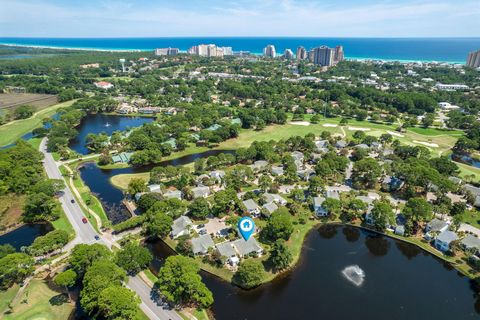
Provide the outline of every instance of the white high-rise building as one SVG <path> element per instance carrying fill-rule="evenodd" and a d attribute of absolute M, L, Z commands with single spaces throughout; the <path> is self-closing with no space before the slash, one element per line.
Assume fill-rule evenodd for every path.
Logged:
<path fill-rule="evenodd" d="M 263 55 L 266 57 L 270 58 L 274 58 L 276 57 L 276 53 L 275 46 L 273 45 L 268 45 L 264 48 L 263 53 Z"/>
<path fill-rule="evenodd" d="M 219 50 L 220 48 L 223 52 L 224 57 L 225 56 L 229 56 L 233 55 L 233 51 L 232 47 L 219 47 Z"/>
<path fill-rule="evenodd" d="M 293 53 L 291 49 L 285 49 L 284 54 L 285 55 L 283 55 L 285 59 L 289 60 L 293 60 L 294 58 L 294 57 Z"/>
<path fill-rule="evenodd" d="M 224 48 L 217 47 L 216 45 L 212 44 L 199 44 L 201 45 L 193 46 L 188 49 L 187 53 L 189 54 L 207 57 L 223 57 L 224 53 Z"/>

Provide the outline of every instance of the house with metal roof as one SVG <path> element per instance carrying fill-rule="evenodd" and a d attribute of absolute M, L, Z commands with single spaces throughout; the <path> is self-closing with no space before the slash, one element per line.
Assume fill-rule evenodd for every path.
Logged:
<path fill-rule="evenodd" d="M 149 192 L 162 193 L 161 188 L 162 187 L 158 184 L 150 184 L 152 185 L 148 185 L 147 188 Z"/>
<path fill-rule="evenodd" d="M 275 176 L 279 176 L 284 174 L 284 170 L 283 166 L 272 166 L 270 172 L 271 170 L 271 174 Z"/>
<path fill-rule="evenodd" d="M 166 199 L 176 198 L 180 200 L 182 199 L 182 192 L 179 190 L 170 190 L 163 194 L 163 197 L 168 198 Z"/>
<path fill-rule="evenodd" d="M 284 199 L 281 195 L 277 194 L 269 193 L 265 193 L 263 196 L 265 200 L 266 203 L 270 203 L 274 202 L 274 203 L 282 205 L 286 205 L 288 203 L 286 199 Z"/>

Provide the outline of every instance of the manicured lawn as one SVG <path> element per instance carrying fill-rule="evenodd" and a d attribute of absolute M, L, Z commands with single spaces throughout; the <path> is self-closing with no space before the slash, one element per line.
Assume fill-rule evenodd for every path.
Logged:
<path fill-rule="evenodd" d="M 4 291 L 0 291 L 0 314 L 4 314 L 2 313 L 7 309 L 9 304 L 13 299 L 19 290 L 20 288 L 19 286 L 15 284 L 15 285 L 8 289 Z"/>
<path fill-rule="evenodd" d="M 13 307 L 13 313 L 4 316 L 4 320 L 33 320 L 68 319 L 74 308 L 74 304 L 66 302 L 61 302 L 61 293 L 50 289 L 44 281 L 34 279 L 36 280 L 32 280 L 21 296 Z"/>
<path fill-rule="evenodd" d="M 52 222 L 53 227 L 57 230 L 62 230 L 66 231 L 71 239 L 74 238 L 75 234 L 74 230 L 64 212 L 59 203 L 56 209 L 57 210 L 58 210 L 60 217 L 60 218 Z"/>
<path fill-rule="evenodd" d="M 411 131 L 418 134 L 425 135 L 433 136 L 444 135 L 463 135 L 463 132 L 459 130 L 449 130 L 433 128 L 432 128 L 431 128 L 411 127 L 413 128 L 408 128 L 408 131 Z"/>
<path fill-rule="evenodd" d="M 13 121 L 2 126 L 0 126 L 0 146 L 4 146 L 14 142 L 20 138 L 25 134 L 40 126 L 41 126 L 43 118 L 50 117 L 55 113 L 58 108 L 63 107 L 67 107 L 73 104 L 74 100 L 54 105 L 50 107 L 44 109 L 34 114 L 31 118 L 20 120 Z"/>
<path fill-rule="evenodd" d="M 459 168 L 460 172 L 459 176 L 463 179 L 467 181 L 473 181 L 480 182 L 480 168 L 477 168 L 472 166 L 457 162 L 455 162 Z"/>
<path fill-rule="evenodd" d="M 96 197 L 92 195 L 89 188 L 83 184 L 83 181 L 79 177 L 73 180 L 73 184 L 80 194 L 84 203 L 86 204 L 90 202 L 91 203 L 87 206 L 96 213 L 100 218 L 102 222 L 102 225 L 106 227 L 110 225 L 110 221 L 109 221 L 105 212 L 100 202 Z M 94 227 L 98 230 L 96 219 L 88 213 L 87 217 Z"/>
<path fill-rule="evenodd" d="M 111 184 L 118 188 L 122 190 L 127 190 L 129 182 L 134 178 L 141 178 L 148 182 L 150 178 L 150 173 L 148 172 L 143 172 L 145 173 L 127 174 L 122 174 L 113 176 L 110 180 Z"/>
<path fill-rule="evenodd" d="M 32 138 L 26 141 L 33 147 L 34 148 L 36 149 L 34 150 L 39 150 L 39 147 L 42 140 L 42 138 Z"/>

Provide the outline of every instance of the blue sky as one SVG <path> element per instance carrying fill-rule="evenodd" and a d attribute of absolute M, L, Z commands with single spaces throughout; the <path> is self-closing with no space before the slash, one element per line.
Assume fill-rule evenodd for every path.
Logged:
<path fill-rule="evenodd" d="M 404 0 L 392 1 L 358 0 L 258 0 L 136 0 L 0 0 L 0 36 L 47 37 L 118 37 L 219 36 L 308 36 L 331 37 L 448 37 L 452 36 L 475 37 L 480 36 L 480 0 Z"/>

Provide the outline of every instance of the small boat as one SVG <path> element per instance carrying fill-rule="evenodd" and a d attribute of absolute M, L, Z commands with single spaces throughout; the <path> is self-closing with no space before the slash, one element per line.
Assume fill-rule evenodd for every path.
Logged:
<path fill-rule="evenodd" d="M 108 121 L 105 125 L 105 127 L 110 127 L 111 125 Z"/>

